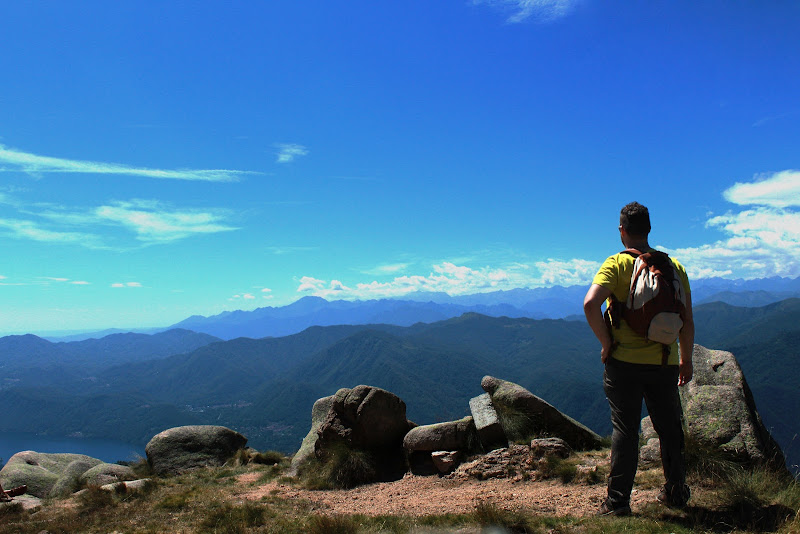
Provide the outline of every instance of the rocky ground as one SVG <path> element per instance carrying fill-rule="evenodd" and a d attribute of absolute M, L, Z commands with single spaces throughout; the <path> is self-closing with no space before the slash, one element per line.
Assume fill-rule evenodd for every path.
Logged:
<path fill-rule="evenodd" d="M 531 480 L 495 479 L 482 481 L 474 479 L 452 480 L 435 476 L 421 476 L 407 475 L 403 479 L 393 482 L 371 484 L 348 490 L 312 491 L 274 481 L 255 487 L 250 486 L 240 497 L 246 500 L 256 501 L 266 496 L 276 496 L 284 499 L 310 501 L 326 513 L 342 514 L 385 515 L 409 515 L 416 516 L 465 513 L 473 510 L 478 503 L 490 503 L 500 508 L 511 510 L 523 509 L 530 513 L 547 515 L 564 516 L 569 515 L 581 517 L 594 514 L 605 496 L 605 485 L 564 484 L 553 480 Z M 657 489 L 635 490 L 632 499 L 632 508 L 634 512 L 648 503 L 656 501 Z M 239 477 L 242 483 L 253 483 L 258 475 L 249 473 Z"/>

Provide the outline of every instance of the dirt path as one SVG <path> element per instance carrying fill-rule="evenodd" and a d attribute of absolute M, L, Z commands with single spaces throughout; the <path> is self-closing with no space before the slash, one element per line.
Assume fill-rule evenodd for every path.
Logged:
<path fill-rule="evenodd" d="M 239 496 L 248 500 L 258 500 L 265 496 L 272 495 L 287 499 L 309 500 L 325 512 L 339 514 L 389 515 L 407 515 L 416 516 L 451 513 L 465 513 L 473 510 L 479 502 L 488 502 L 507 510 L 525 509 L 526 511 L 559 516 L 569 515 L 581 517 L 594 514 L 605 496 L 605 485 L 588 485 L 564 484 L 554 481 L 514 481 L 506 479 L 460 481 L 444 479 L 434 476 L 426 477 L 408 475 L 403 479 L 395 482 L 372 484 L 349 490 L 311 491 L 273 482 L 246 491 Z M 655 501 L 657 490 L 641 490 L 633 492 L 631 505 L 634 511 L 645 503 Z M 252 483 L 257 479 L 257 474 L 247 474 L 239 478 L 242 483 Z"/>

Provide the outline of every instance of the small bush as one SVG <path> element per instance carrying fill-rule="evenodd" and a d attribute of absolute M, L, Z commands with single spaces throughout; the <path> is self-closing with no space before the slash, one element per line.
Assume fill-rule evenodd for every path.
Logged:
<path fill-rule="evenodd" d="M 351 534 L 359 530 L 359 523 L 350 517 L 341 515 L 313 515 L 309 522 L 307 529 L 308 534 Z"/>
<path fill-rule="evenodd" d="M 475 519 L 478 524 L 484 527 L 499 527 L 514 532 L 532 532 L 533 530 L 524 514 L 514 511 L 505 510 L 495 505 L 494 503 L 481 501 L 477 504 L 473 513 Z"/>
<path fill-rule="evenodd" d="M 539 471 L 543 477 L 548 478 L 557 477 L 564 483 L 569 483 L 576 479 L 577 473 L 577 465 L 573 462 L 555 455 L 551 454 L 543 458 L 539 465 Z"/>
<path fill-rule="evenodd" d="M 288 463 L 288 458 L 284 454 L 277 451 L 270 451 L 258 452 L 253 455 L 250 460 L 251 463 L 269 465 L 273 465 L 277 464 L 279 465 Z"/>
<path fill-rule="evenodd" d="M 96 486 L 90 486 L 79 494 L 79 504 L 82 512 L 90 512 L 106 508 L 115 505 L 116 503 L 114 496 L 111 492 L 103 490 Z"/>
<path fill-rule="evenodd" d="M 187 507 L 194 496 L 196 492 L 191 489 L 179 493 L 170 495 L 163 498 L 161 501 L 156 504 L 156 508 L 173 511 L 181 510 Z"/>
<path fill-rule="evenodd" d="M 330 448 L 324 459 L 314 459 L 307 462 L 300 473 L 301 480 L 308 489 L 347 489 L 374 481 L 377 475 L 374 461 L 368 453 L 355 449 L 350 449 L 344 444 L 338 444 Z"/>
<path fill-rule="evenodd" d="M 200 522 L 200 526 L 213 532 L 218 533 L 224 533 L 237 534 L 248 528 L 257 527 L 264 524 L 265 509 L 261 506 L 249 503 L 237 506 L 226 504 L 211 508 L 206 517 Z"/>

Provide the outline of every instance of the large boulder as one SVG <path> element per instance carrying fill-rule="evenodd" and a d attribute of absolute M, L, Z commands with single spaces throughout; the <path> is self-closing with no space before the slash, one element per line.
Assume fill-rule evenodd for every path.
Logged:
<path fill-rule="evenodd" d="M 680 389 L 681 400 L 687 429 L 687 438 L 702 447 L 718 451 L 731 460 L 749 465 L 766 464 L 785 470 L 785 459 L 781 450 L 764 425 L 756 409 L 754 400 L 741 368 L 733 354 L 729 352 L 708 349 L 696 344 L 692 354 L 694 371 L 693 381 Z M 656 459 L 659 442 L 650 422 L 643 422 L 643 429 L 647 443 L 640 453 L 640 460 Z"/>
<path fill-rule="evenodd" d="M 408 431 L 403 440 L 403 446 L 408 456 L 409 466 L 412 473 L 419 475 L 431 475 L 440 473 L 442 470 L 433 458 L 432 453 L 441 451 L 470 453 L 481 449 L 473 417 L 468 416 L 460 420 L 419 426 Z M 459 458 L 463 455 L 454 455 L 453 458 Z"/>
<path fill-rule="evenodd" d="M 81 483 L 90 486 L 102 486 L 120 482 L 136 480 L 137 476 L 131 468 L 127 466 L 116 464 L 102 463 L 104 464 L 97 465 L 83 473 L 80 478 Z"/>
<path fill-rule="evenodd" d="M 468 416 L 460 420 L 418 426 L 408 431 L 403 440 L 403 446 L 408 451 L 452 451 L 456 450 L 467 451 L 475 450 L 479 444 L 473 417 Z"/>
<path fill-rule="evenodd" d="M 168 429 L 154 436 L 146 446 L 145 450 L 148 462 L 156 474 L 163 475 L 178 474 L 195 468 L 221 466 L 233 457 L 238 450 L 244 448 L 247 442 L 247 438 L 237 432 L 222 426 L 200 425 L 192 425 Z"/>
<path fill-rule="evenodd" d="M 102 461 L 85 455 L 61 453 L 57 454 L 22 451 L 12 456 L 0 472 L 0 484 L 6 488 L 10 488 L 22 485 L 28 485 L 28 494 L 40 498 L 67 494 L 77 489 L 81 475 L 92 467 L 103 463 Z"/>
<path fill-rule="evenodd" d="M 548 403 L 517 384 L 489 376 L 482 378 L 481 386 L 491 397 L 492 403 L 499 416 L 505 434 L 512 440 L 527 440 L 533 437 L 559 437 L 575 450 L 582 450 L 599 448 L 601 444 L 601 437 L 590 429 L 561 412 Z"/>
<path fill-rule="evenodd" d="M 335 395 L 331 395 L 317 400 L 312 407 L 311 426 L 309 432 L 303 440 L 300 448 L 297 453 L 293 456 L 291 464 L 291 475 L 297 475 L 299 467 L 311 459 L 315 457 L 315 447 L 319 434 L 319 430 L 323 423 L 326 419 L 334 401 Z"/>
<path fill-rule="evenodd" d="M 360 385 L 352 389 L 342 388 L 335 395 L 318 400 L 312 410 L 312 427 L 292 463 L 294 472 L 300 471 L 313 459 L 326 462 L 334 455 L 347 455 L 349 451 L 358 452 L 371 460 L 374 480 L 388 480 L 402 476 L 405 466 L 402 445 L 403 438 L 413 424 L 406 419 L 406 405 L 399 397 L 383 389 L 364 385 Z"/>

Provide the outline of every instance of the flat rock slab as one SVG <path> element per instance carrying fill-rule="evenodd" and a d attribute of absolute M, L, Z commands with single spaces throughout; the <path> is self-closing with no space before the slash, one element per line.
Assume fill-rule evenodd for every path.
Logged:
<path fill-rule="evenodd" d="M 479 439 L 484 449 L 488 451 L 498 448 L 507 447 L 508 441 L 497 413 L 492 403 L 491 396 L 487 393 L 474 397 L 468 402 Z"/>

